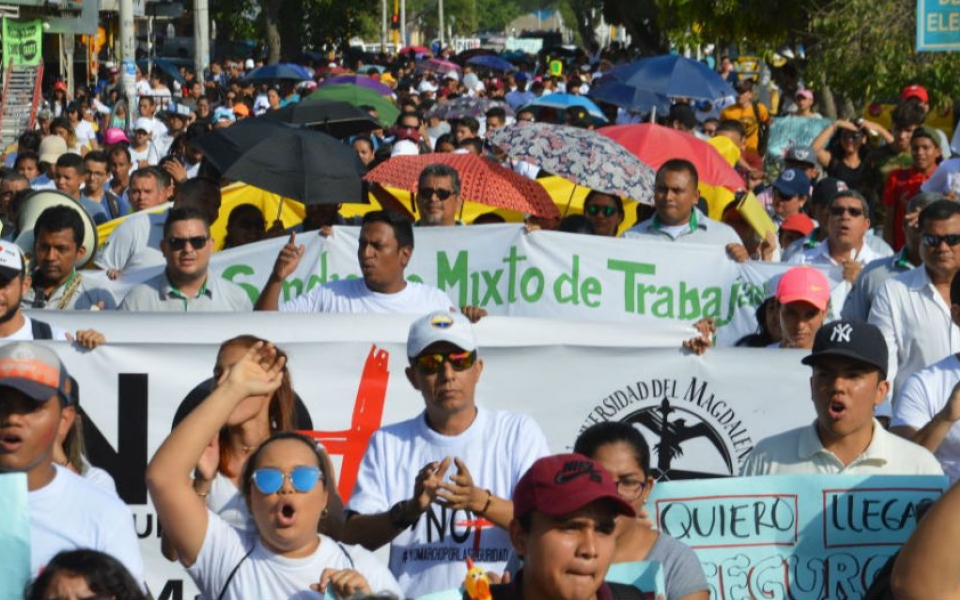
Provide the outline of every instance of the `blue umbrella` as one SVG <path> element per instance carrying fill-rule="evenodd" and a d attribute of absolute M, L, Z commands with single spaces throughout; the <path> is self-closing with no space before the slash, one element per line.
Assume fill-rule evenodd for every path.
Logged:
<path fill-rule="evenodd" d="M 572 94 L 560 93 L 555 93 L 543 96 L 530 103 L 526 108 L 548 107 L 563 111 L 573 108 L 583 108 L 597 121 L 605 124 L 608 120 L 599 107 L 587 97 Z"/>
<path fill-rule="evenodd" d="M 268 65 L 257 68 L 251 71 L 246 75 L 245 79 L 252 81 L 267 81 L 286 80 L 301 81 L 311 79 L 310 74 L 301 66 L 291 63 L 277 63 L 279 64 Z"/>
<path fill-rule="evenodd" d="M 723 97 L 736 95 L 732 87 L 718 74 L 702 63 L 676 55 L 664 55 L 640 60 L 636 62 L 614 68 L 611 73 L 616 79 L 635 88 L 656 93 L 668 97 L 681 97 L 714 101 Z"/>
<path fill-rule="evenodd" d="M 650 112 L 655 109 L 658 114 L 665 114 L 669 111 L 670 101 L 667 97 L 653 92 L 636 88 L 621 82 L 610 76 L 592 85 L 588 95 L 596 101 L 607 103 L 629 110 L 634 110 L 644 112 Z"/>
<path fill-rule="evenodd" d="M 186 85 L 186 81 L 181 73 L 178 66 L 163 58 L 153 58 L 149 59 L 142 59 L 136 63 L 144 73 L 151 69 L 150 63 L 152 63 L 152 70 L 159 70 L 182 85 Z"/>
<path fill-rule="evenodd" d="M 503 72 L 512 72 L 516 70 L 515 66 L 509 62 L 497 56 L 491 55 L 479 55 L 466 60 L 467 64 L 484 67 L 494 71 Z"/>

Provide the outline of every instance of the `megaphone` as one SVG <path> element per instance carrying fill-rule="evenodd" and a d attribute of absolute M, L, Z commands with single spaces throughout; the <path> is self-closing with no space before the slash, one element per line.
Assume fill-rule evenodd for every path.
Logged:
<path fill-rule="evenodd" d="M 18 226 L 19 234 L 15 242 L 27 256 L 32 257 L 34 252 L 34 229 L 36 222 L 45 209 L 57 206 L 65 206 L 71 208 L 80 216 L 84 226 L 84 232 L 82 244 L 87 251 L 82 256 L 77 258 L 74 268 L 81 269 L 92 263 L 96 253 L 98 242 L 98 237 L 96 225 L 93 219 L 76 200 L 65 194 L 51 190 L 39 190 L 28 195 L 23 201 L 18 217 Z"/>

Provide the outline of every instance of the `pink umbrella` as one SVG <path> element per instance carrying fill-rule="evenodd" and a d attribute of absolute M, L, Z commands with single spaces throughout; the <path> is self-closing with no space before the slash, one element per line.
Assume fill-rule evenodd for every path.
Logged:
<path fill-rule="evenodd" d="M 452 62 L 435 58 L 431 58 L 418 64 L 418 69 L 436 72 L 440 74 L 444 74 L 455 71 L 460 71 L 460 66 Z"/>

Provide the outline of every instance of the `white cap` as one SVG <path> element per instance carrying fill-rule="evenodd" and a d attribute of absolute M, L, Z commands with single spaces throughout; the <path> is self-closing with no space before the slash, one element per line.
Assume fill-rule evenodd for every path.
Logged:
<path fill-rule="evenodd" d="M 251 70 L 255 68 L 255 64 L 252 58 L 247 58 L 244 64 L 244 68 L 247 70 Z"/>
<path fill-rule="evenodd" d="M 438 90 L 438 86 L 426 79 L 424 79 L 419 84 L 418 88 L 420 93 L 427 92 L 435 92 Z"/>
<path fill-rule="evenodd" d="M 22 255 L 18 246 L 12 243 L 4 242 L 0 244 L 0 276 L 7 280 L 10 280 L 24 273 L 24 264 Z"/>
<path fill-rule="evenodd" d="M 407 343 L 407 357 L 416 357 L 430 346 L 436 343 L 445 342 L 453 345 L 465 351 L 471 352 L 477 349 L 477 344 L 470 321 L 460 313 L 436 311 L 416 320 L 410 327 Z"/>
<path fill-rule="evenodd" d="M 415 143 L 409 140 L 401 140 L 395 143 L 394 142 L 391 152 L 391 157 L 401 155 L 419 155 L 419 146 Z"/>
<path fill-rule="evenodd" d="M 138 130 L 143 130 L 151 134 L 153 133 L 154 127 L 153 121 L 151 119 L 144 117 L 139 117 L 134 123 L 132 129 L 134 132 Z"/>

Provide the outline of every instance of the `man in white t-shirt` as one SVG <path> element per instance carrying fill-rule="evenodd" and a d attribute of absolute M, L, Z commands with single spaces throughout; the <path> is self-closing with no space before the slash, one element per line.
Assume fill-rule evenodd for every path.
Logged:
<path fill-rule="evenodd" d="M 390 567 L 407 597 L 419 597 L 427 593 L 456 588 L 463 583 L 466 557 L 486 571 L 503 572 L 511 547 L 507 529 L 513 517 L 512 493 L 518 480 L 537 459 L 548 454 L 547 442 L 538 424 L 528 415 L 486 409 L 476 404 L 475 390 L 483 369 L 470 321 L 461 314 L 438 310 L 413 322 L 407 339 L 408 379 L 424 398 L 425 410 L 414 418 L 379 429 L 370 439 L 349 504 L 343 535 L 347 543 L 358 543 L 372 550 L 390 543 Z"/>
<path fill-rule="evenodd" d="M 803 474 L 832 473 L 836 474 L 939 475 L 944 472 L 935 457 L 925 448 L 887 432 L 874 415 L 875 408 L 882 402 L 889 389 L 887 378 L 888 354 L 885 340 L 878 328 L 868 323 L 842 320 L 827 323 L 817 332 L 811 353 L 802 362 L 812 367 L 810 386 L 817 419 L 811 424 L 760 440 L 746 458 L 741 468 L 741 475 Z"/>
<path fill-rule="evenodd" d="M 364 216 L 359 242 L 358 257 L 363 277 L 359 279 L 346 279 L 329 282 L 281 304 L 279 300 L 284 281 L 298 268 L 305 246 L 296 246 L 296 233 L 291 234 L 290 240 L 279 253 L 272 272 L 255 305 L 255 310 L 276 310 L 294 312 L 375 313 L 421 314 L 433 310 L 456 311 L 453 303 L 445 293 L 430 285 L 409 281 L 404 278 L 404 270 L 412 255 L 414 243 L 412 227 L 409 221 L 400 215 L 389 211 L 373 211 Z"/>
<path fill-rule="evenodd" d="M 9 519 L 30 519 L 31 572 L 35 577 L 59 551 L 83 548 L 95 549 L 111 555 L 124 564 L 138 582 L 143 582 L 144 569 L 131 511 L 116 495 L 53 463 L 53 453 L 58 431 L 69 431 L 77 414 L 71 400 L 69 376 L 56 354 L 47 347 L 31 342 L 19 342 L 0 345 L 0 473 L 26 473 L 29 515 L 4 515 Z"/>

